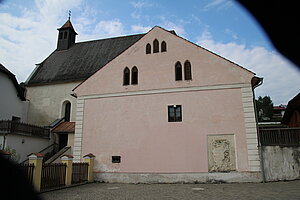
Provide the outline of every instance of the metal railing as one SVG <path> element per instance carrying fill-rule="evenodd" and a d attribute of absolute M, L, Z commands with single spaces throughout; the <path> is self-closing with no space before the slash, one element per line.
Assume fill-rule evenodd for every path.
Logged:
<path fill-rule="evenodd" d="M 300 146 L 300 127 L 298 128 L 277 128 L 263 129 L 259 129 L 259 141 L 262 146 Z"/>
<path fill-rule="evenodd" d="M 30 136 L 34 136 L 38 137 L 49 138 L 50 136 L 50 129 L 44 128 L 45 127 L 36 126 L 34 125 L 21 122 L 14 121 L 8 120 L 0 120 L 0 131 L 2 132 L 11 133 L 22 134 Z"/>
<path fill-rule="evenodd" d="M 74 162 L 72 166 L 72 184 L 82 183 L 88 181 L 88 165 L 89 167 L 88 163 L 82 162 Z"/>

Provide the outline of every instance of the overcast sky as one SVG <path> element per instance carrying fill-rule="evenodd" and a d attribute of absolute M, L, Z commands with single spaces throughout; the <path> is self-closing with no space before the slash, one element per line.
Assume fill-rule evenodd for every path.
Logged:
<path fill-rule="evenodd" d="M 256 96 L 270 95 L 275 105 L 286 104 L 293 97 L 300 92 L 300 71 L 276 51 L 259 26 L 245 10 L 235 1 L 225 0 L 187 0 L 183 1 L 177 0 L 101 0 L 97 1 L 87 0 L 5 0 L 0 5 L 0 63 L 16 75 L 19 82 L 25 81 L 35 67 L 35 64 L 42 62 L 52 52 L 56 49 L 58 30 L 68 19 L 68 10 L 72 10 L 71 20 L 77 33 L 77 42 L 138 33 L 147 33 L 153 26 L 158 25 L 166 29 L 175 30 L 177 34 L 234 62 L 256 73 L 257 76 L 264 78 L 264 84 L 256 89 Z"/>

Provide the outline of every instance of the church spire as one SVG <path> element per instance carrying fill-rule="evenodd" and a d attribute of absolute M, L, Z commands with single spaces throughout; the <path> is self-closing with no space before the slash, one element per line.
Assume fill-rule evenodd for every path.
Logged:
<path fill-rule="evenodd" d="M 75 45 L 75 41 L 77 33 L 76 33 L 70 20 L 71 15 L 71 11 L 69 11 L 69 15 L 68 19 L 64 25 L 61 28 L 57 29 L 59 31 L 58 35 L 57 50 L 66 50 L 70 48 L 74 43 Z"/>

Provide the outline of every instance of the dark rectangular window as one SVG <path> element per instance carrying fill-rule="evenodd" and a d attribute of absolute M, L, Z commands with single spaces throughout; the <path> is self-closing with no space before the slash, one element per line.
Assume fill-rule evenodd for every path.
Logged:
<path fill-rule="evenodd" d="M 121 156 L 112 156 L 112 163 L 121 163 Z"/>
<path fill-rule="evenodd" d="M 168 106 L 168 122 L 181 122 L 182 120 L 182 112 L 181 105 L 170 105 L 172 106 Z"/>

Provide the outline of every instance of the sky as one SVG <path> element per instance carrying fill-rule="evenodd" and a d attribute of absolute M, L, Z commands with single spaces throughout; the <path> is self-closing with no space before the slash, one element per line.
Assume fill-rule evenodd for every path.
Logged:
<path fill-rule="evenodd" d="M 245 9 L 236 2 L 231 0 L 187 0 L 183 1 L 177 0 L 84 0 L 0 0 L 0 63 L 16 75 L 18 82 L 24 82 L 35 68 L 35 64 L 41 63 L 46 58 L 56 49 L 58 32 L 57 28 L 61 27 L 68 19 L 68 11 L 71 10 L 71 21 L 77 33 L 76 42 L 86 41 L 111 37 L 141 33 L 145 33 L 157 25 L 169 30 L 175 30 L 177 34 L 186 39 L 226 58 L 256 73 L 256 76 L 264 78 L 264 84 L 255 89 L 256 97 L 269 95 L 273 101 L 274 105 L 287 104 L 289 100 L 300 92 L 300 71 L 289 61 L 277 52 L 259 25 Z"/>

